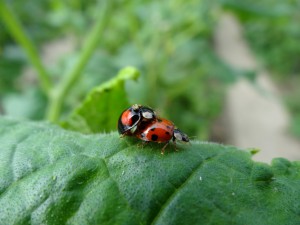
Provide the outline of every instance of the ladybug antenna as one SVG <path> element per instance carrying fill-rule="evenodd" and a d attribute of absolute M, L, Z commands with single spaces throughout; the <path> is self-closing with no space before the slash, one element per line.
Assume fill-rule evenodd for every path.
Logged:
<path fill-rule="evenodd" d="M 197 138 L 196 134 L 195 136 L 189 136 L 190 141 L 192 139 L 193 139 Z"/>

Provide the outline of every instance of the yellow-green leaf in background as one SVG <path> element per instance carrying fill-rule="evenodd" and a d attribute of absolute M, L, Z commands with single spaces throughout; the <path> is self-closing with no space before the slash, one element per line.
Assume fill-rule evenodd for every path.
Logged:
<path fill-rule="evenodd" d="M 92 133 L 105 132 L 117 129 L 117 124 L 118 118 L 122 111 L 128 107 L 129 105 L 126 92 L 124 86 L 126 80 L 136 80 L 139 76 L 139 71 L 132 67 L 126 67 L 120 71 L 116 77 L 96 87 L 88 94 L 86 98 L 80 106 L 76 108 L 69 118 L 65 121 L 61 123 L 64 128 L 85 133 Z"/>

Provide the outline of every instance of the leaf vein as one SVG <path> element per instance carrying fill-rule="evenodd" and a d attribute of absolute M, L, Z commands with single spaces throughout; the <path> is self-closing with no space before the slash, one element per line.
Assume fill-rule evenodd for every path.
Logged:
<path fill-rule="evenodd" d="M 156 224 L 157 222 L 157 221 L 169 204 L 176 196 L 185 186 L 202 167 L 205 163 L 206 162 L 215 158 L 219 156 L 221 154 L 216 154 L 218 155 L 211 156 L 202 160 L 192 173 L 188 176 L 186 180 L 175 190 L 163 204 L 160 211 L 159 210 L 157 214 L 154 218 L 151 223 L 152 224 Z"/>

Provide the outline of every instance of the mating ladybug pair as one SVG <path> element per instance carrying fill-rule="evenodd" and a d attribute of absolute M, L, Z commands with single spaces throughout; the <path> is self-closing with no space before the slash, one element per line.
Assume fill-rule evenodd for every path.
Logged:
<path fill-rule="evenodd" d="M 151 108 L 136 104 L 123 111 L 118 121 L 118 130 L 121 135 L 126 136 L 133 136 L 147 142 L 166 143 L 162 149 L 161 153 L 163 154 L 166 147 L 171 140 L 172 140 L 176 146 L 176 140 L 185 142 L 189 142 L 189 139 L 187 135 L 175 127 L 174 123 L 166 119 L 161 118 L 157 117 L 155 112 Z"/>

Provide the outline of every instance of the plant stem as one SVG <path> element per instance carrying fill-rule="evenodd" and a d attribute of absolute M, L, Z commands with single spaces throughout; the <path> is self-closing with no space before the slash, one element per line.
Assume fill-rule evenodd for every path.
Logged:
<path fill-rule="evenodd" d="M 84 46 L 81 54 L 76 64 L 67 74 L 63 76 L 63 79 L 55 90 L 51 94 L 48 111 L 47 112 L 47 119 L 53 122 L 57 122 L 61 112 L 64 100 L 76 82 L 79 78 L 88 61 L 94 52 L 96 48 L 101 35 L 107 24 L 109 19 L 109 15 L 112 9 L 113 0 L 106 0 L 102 5 L 102 12 L 98 15 L 100 15 L 96 23 L 88 35 Z"/>
<path fill-rule="evenodd" d="M 49 97 L 52 84 L 48 73 L 42 63 L 42 62 L 34 45 L 26 34 L 22 26 L 14 15 L 10 8 L 7 6 L 4 0 L 0 0 L 0 14 L 4 23 L 17 43 L 23 48 L 29 59 L 29 60 L 35 68 L 37 70 L 37 74 L 41 84 L 41 87 L 45 94 Z"/>

